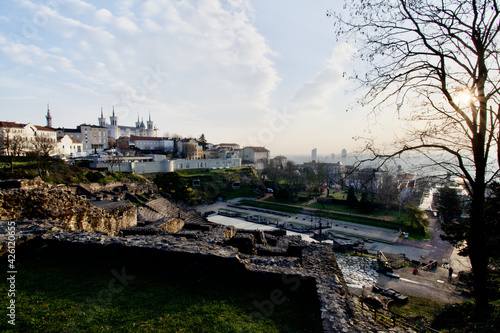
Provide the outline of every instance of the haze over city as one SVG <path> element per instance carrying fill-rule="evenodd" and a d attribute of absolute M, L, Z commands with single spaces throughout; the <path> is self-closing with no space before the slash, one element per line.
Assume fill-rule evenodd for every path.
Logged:
<path fill-rule="evenodd" d="M 350 152 L 364 144 L 352 138 L 370 136 L 387 141 L 392 135 L 396 121 L 390 113 L 385 118 L 369 119 L 367 110 L 352 106 L 360 91 L 353 93 L 354 82 L 348 78 L 356 64 L 352 59 L 355 46 L 335 41 L 332 20 L 326 16 L 327 11 L 339 9 L 341 3 L 323 0 L 314 2 L 249 0 L 245 1 L 110 1 L 106 2 L 71 0 L 31 1 L 4 2 L 0 22 L 0 64 L 2 72 L 0 97 L 3 120 L 44 125 L 46 110 L 49 102 L 54 127 L 75 127 L 81 123 L 96 124 L 102 108 L 104 116 L 109 119 L 113 105 L 121 125 L 134 125 L 138 117 L 147 119 L 150 114 L 158 129 L 158 136 L 178 134 L 184 137 L 199 137 L 203 132 L 210 143 L 235 142 L 244 145 L 266 146 L 274 154 L 309 154 L 316 147 L 319 154 L 339 154 L 344 147 Z"/>

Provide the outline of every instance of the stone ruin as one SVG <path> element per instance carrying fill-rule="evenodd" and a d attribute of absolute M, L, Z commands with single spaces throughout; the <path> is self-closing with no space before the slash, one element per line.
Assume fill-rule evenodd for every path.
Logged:
<path fill-rule="evenodd" d="M 125 204 L 117 210 L 108 211 L 94 206 L 63 188 L 46 188 L 3 190 L 0 194 L 0 212 L 2 216 L 0 223 L 0 256 L 7 252 L 7 221 L 16 221 L 16 242 L 18 246 L 32 242 L 66 250 L 77 249 L 81 252 L 99 251 L 103 253 L 113 250 L 124 254 L 137 253 L 146 253 L 148 258 L 160 258 L 176 269 L 184 269 L 188 267 L 211 274 L 233 273 L 263 277 L 270 281 L 282 281 L 284 277 L 294 277 L 317 296 L 317 306 L 324 332 L 395 332 L 399 329 L 382 329 L 367 315 L 359 311 L 353 298 L 349 292 L 330 245 L 304 242 L 299 236 L 287 236 L 284 231 L 248 231 L 220 225 L 210 222 L 188 207 L 175 204 L 163 198 L 153 200 L 138 208 L 132 205 Z M 129 211 L 139 212 L 134 222 L 121 223 L 117 217 L 127 215 Z"/>
<path fill-rule="evenodd" d="M 111 203 L 107 201 L 93 204 L 80 196 L 73 194 L 67 186 L 50 186 L 44 183 L 38 183 L 34 186 L 27 186 L 20 182 L 21 186 L 14 188 L 6 189 L 3 181 L 3 188 L 0 194 L 0 220 L 20 221 L 28 219 L 60 221 L 62 229 L 69 230 L 81 230 L 91 232 L 101 232 L 109 234 L 115 234 L 121 229 L 137 224 L 137 209 L 132 205 L 125 201 Z"/>

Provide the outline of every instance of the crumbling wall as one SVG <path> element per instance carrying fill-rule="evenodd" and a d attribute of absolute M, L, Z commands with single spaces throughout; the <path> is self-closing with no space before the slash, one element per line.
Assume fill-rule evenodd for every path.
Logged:
<path fill-rule="evenodd" d="M 0 220 L 13 220 L 13 221 L 34 219 L 43 220 L 47 219 L 61 221 L 61 226 L 69 230 L 81 230 L 99 232 L 103 232 L 109 234 L 115 234 L 121 229 L 132 226 L 137 225 L 137 210 L 132 204 L 124 205 L 112 210 L 103 210 L 92 205 L 80 197 L 73 194 L 68 190 L 64 188 L 48 188 L 43 188 L 27 190 L 25 189 L 15 189 L 3 190 L 0 196 Z"/>
<path fill-rule="evenodd" d="M 59 227 L 62 222 L 27 222 L 16 222 L 16 242 L 23 241 L 35 242 L 35 249 L 47 243 L 49 248 L 60 250 L 71 249 L 83 254 L 94 254 L 101 259 L 111 253 L 126 258 L 148 258 L 150 264 L 161 264 L 173 272 L 179 269 L 195 271 L 199 274 L 220 274 L 224 276 L 239 276 L 252 281 L 260 280 L 264 283 L 279 283 L 276 290 L 285 292 L 298 292 L 299 288 L 304 292 L 317 298 L 317 308 L 324 332 L 388 332 L 393 330 L 379 329 L 371 319 L 359 313 L 347 288 L 337 263 L 331 246 L 304 242 L 293 236 L 281 236 L 282 240 L 276 241 L 282 246 L 295 247 L 294 256 L 263 256 L 242 253 L 236 248 L 220 241 L 226 236 L 235 234 L 223 226 L 209 227 L 206 232 L 194 229 L 200 234 L 197 239 L 189 239 L 175 234 L 153 235 L 155 236 L 140 235 L 122 236 L 63 230 Z M 0 222 L 0 255 L 7 244 L 7 222 Z M 265 317 L 266 312 L 261 313 L 256 307 L 255 315 Z M 272 298 L 261 302 L 273 302 Z"/>

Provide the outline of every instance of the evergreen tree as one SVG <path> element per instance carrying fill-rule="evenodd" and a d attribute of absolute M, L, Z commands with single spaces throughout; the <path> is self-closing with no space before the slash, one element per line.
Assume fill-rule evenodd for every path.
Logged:
<path fill-rule="evenodd" d="M 439 196 L 437 202 L 437 210 L 443 224 L 448 224 L 452 222 L 461 215 L 462 209 L 459 196 L 456 190 L 447 186 L 446 186 L 439 190 Z"/>
<path fill-rule="evenodd" d="M 202 147 L 205 152 L 207 145 L 207 141 L 204 135 L 205 134 L 201 134 L 201 135 L 198 140 L 198 142 Z"/>
<path fill-rule="evenodd" d="M 355 193 L 354 187 L 350 186 L 348 190 L 347 199 L 347 206 L 351 208 L 356 208 L 358 205 L 358 200 Z"/>

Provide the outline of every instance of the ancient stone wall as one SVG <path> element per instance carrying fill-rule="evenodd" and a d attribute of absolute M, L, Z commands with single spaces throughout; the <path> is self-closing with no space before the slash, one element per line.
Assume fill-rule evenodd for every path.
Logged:
<path fill-rule="evenodd" d="M 81 230 L 99 232 L 104 232 L 108 234 L 115 234 L 121 229 L 137 224 L 137 210 L 133 205 L 125 203 L 114 209 L 108 210 L 101 209 L 91 204 L 79 196 L 73 194 L 68 190 L 64 188 L 49 188 L 45 188 L 28 190 L 24 189 L 13 189 L 3 190 L 0 196 L 0 220 L 23 220 L 30 219 L 45 220 L 43 219 L 62 221 L 62 227 L 68 230 Z"/>
<path fill-rule="evenodd" d="M 375 332 L 379 331 L 371 319 L 358 312 L 338 267 L 331 246 L 304 242 L 295 236 L 283 236 L 276 243 L 285 249 L 294 248 L 294 251 L 282 250 L 289 255 L 278 255 L 270 256 L 241 253 L 236 247 L 229 245 L 234 233 L 229 227 L 209 225 L 207 231 L 190 229 L 199 233 L 195 238 L 188 238 L 180 232 L 174 234 L 117 236 L 86 232 L 62 230 L 63 223 L 57 221 L 40 223 L 29 221 L 16 223 L 16 238 L 20 241 L 38 242 L 37 248 L 44 244 L 50 244 L 49 248 L 68 249 L 78 250 L 82 253 L 99 253 L 103 255 L 113 252 L 125 257 L 136 256 L 153 260 L 151 264 L 160 263 L 167 266 L 173 271 L 180 269 L 195 270 L 204 274 L 221 274 L 227 276 L 236 274 L 252 280 L 257 279 L 274 283 L 279 282 L 283 291 L 292 292 L 298 288 L 317 297 L 317 309 L 325 332 Z M 0 222 L 0 242 L 5 249 L 6 243 L 6 222 Z M 260 313 L 264 318 L 267 313 Z M 253 233 L 245 233 L 254 237 Z"/>
<path fill-rule="evenodd" d="M 117 181 L 104 184 L 93 183 L 89 184 L 78 184 L 76 187 L 76 193 L 80 195 L 94 195 L 99 194 L 105 192 L 118 194 L 123 196 L 125 193 L 134 194 L 141 194 L 155 192 L 157 187 L 151 183 L 146 183 L 140 184 L 128 181 L 124 181 L 116 182 Z"/>

